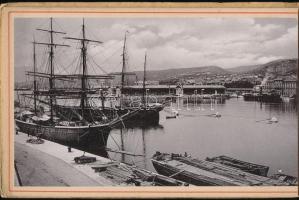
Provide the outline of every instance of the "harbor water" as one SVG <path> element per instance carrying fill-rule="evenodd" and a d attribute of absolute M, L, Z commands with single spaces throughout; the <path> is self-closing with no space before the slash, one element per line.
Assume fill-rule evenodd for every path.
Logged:
<path fill-rule="evenodd" d="M 150 160 L 153 154 L 157 151 L 171 153 L 179 153 L 183 154 L 186 152 L 193 157 L 201 159 L 222 155 L 226 155 L 238 159 L 245 161 L 268 166 L 270 167 L 269 174 L 277 173 L 279 169 L 284 173 L 298 177 L 298 117 L 295 103 L 286 103 L 276 104 L 244 101 L 243 98 L 235 98 L 227 100 L 224 104 L 188 104 L 172 105 L 160 112 L 160 121 L 158 126 L 128 128 L 124 127 L 120 129 L 113 129 L 108 137 L 107 147 L 111 149 L 121 150 L 135 154 L 140 156 L 124 155 L 119 153 L 107 152 L 110 158 L 125 162 L 130 164 L 134 164 L 155 171 Z M 166 119 L 166 116 L 171 115 L 171 108 L 178 110 L 179 116 L 174 119 Z M 268 119 L 273 117 L 277 118 L 278 123 L 269 123 Z M 222 117 L 215 117 L 210 115 L 218 112 Z"/>

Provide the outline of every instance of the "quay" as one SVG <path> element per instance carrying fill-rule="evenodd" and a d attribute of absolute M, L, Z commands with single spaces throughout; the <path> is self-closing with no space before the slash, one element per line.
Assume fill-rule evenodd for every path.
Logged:
<path fill-rule="evenodd" d="M 14 181 L 16 186 L 158 186 L 162 185 L 171 186 L 184 186 L 189 184 L 152 172 L 134 166 L 130 166 L 126 164 L 85 152 L 49 141 L 45 140 L 40 144 L 29 143 L 26 141 L 30 138 L 25 134 L 20 132 L 15 135 L 15 177 Z M 79 164 L 74 159 L 81 158 L 83 154 L 85 158 L 91 158 L 96 160 L 94 162 Z"/>
<path fill-rule="evenodd" d="M 26 134 L 19 132 L 15 137 L 15 156 L 16 170 L 19 175 L 20 180 L 15 185 L 30 186 L 95 186 L 114 185 L 112 181 L 96 174 L 92 168 L 88 165 L 79 165 L 75 163 L 74 158 L 75 157 L 83 155 L 83 151 L 72 148 L 70 153 L 67 147 L 50 141 L 44 140 L 44 144 L 32 144 L 25 141 L 29 139 Z M 91 156 L 96 157 L 97 160 L 104 163 L 110 162 L 109 159 L 87 153 L 84 154 L 87 156 Z"/>

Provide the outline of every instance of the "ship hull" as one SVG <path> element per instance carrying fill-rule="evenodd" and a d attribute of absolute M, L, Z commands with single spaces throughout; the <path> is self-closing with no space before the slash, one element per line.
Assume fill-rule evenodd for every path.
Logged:
<path fill-rule="evenodd" d="M 244 100 L 247 101 L 258 101 L 268 103 L 280 103 L 282 102 L 282 98 L 278 95 L 271 94 L 269 95 L 270 94 L 254 95 L 250 94 L 246 94 L 245 96 L 244 94 Z"/>
<path fill-rule="evenodd" d="M 154 125 L 158 125 L 160 117 L 159 116 L 159 112 L 164 108 L 162 107 L 153 107 L 155 108 L 141 109 L 133 116 L 129 119 L 125 121 L 128 124 L 139 124 Z M 118 109 L 118 111 L 117 111 L 119 115 L 122 115 L 130 110 L 134 110 L 136 108 L 126 108 L 124 109 Z"/>
<path fill-rule="evenodd" d="M 89 111 L 85 113 L 92 113 L 93 116 L 95 116 L 99 113 L 103 112 L 109 118 L 111 118 L 113 114 L 112 113 L 116 110 L 118 115 L 121 116 L 125 115 L 129 112 L 133 112 L 135 113 L 129 116 L 131 117 L 127 117 L 123 119 L 126 124 L 129 125 L 136 125 L 140 124 L 151 125 L 158 125 L 159 123 L 159 113 L 162 109 L 163 111 L 163 106 L 153 106 L 155 107 L 140 108 L 136 107 L 136 108 L 132 107 L 131 109 L 130 107 L 114 109 L 110 108 L 104 108 L 104 110 L 100 109 L 94 109 L 85 108 Z M 79 110 L 81 108 L 77 107 L 57 106 L 57 109 L 59 109 L 59 113 L 61 113 L 65 116 L 67 116 L 75 110 Z M 79 118 L 75 116 L 74 116 L 73 120 L 78 120 Z M 90 118 L 88 116 L 84 116 L 85 120 Z"/>
<path fill-rule="evenodd" d="M 88 126 L 73 127 L 55 126 L 45 126 L 27 122 L 15 119 L 15 121 L 19 131 L 33 136 L 38 136 L 44 139 L 60 143 L 71 146 L 79 146 L 77 145 L 83 146 L 88 145 L 89 142 L 96 140 L 99 145 L 104 146 L 106 145 L 110 130 L 110 128 L 108 125 Z"/>

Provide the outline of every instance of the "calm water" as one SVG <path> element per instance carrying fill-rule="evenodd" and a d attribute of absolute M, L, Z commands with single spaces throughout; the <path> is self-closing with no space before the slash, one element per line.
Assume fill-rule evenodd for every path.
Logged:
<path fill-rule="evenodd" d="M 116 129 L 111 131 L 108 141 L 107 147 L 113 149 L 122 149 L 137 154 L 143 154 L 146 156 L 125 156 L 122 158 L 120 154 L 109 152 L 110 158 L 124 161 L 127 163 L 133 163 L 139 166 L 154 170 L 150 160 L 151 156 L 157 151 L 172 153 L 182 153 L 186 152 L 194 157 L 201 159 L 222 155 L 230 156 L 242 160 L 259 164 L 270 166 L 269 176 L 281 169 L 287 174 L 298 176 L 298 132 L 297 123 L 298 119 L 295 105 L 290 103 L 278 104 L 261 104 L 258 102 L 245 102 L 240 98 L 227 100 L 225 104 L 211 105 L 197 105 L 189 104 L 187 109 L 186 105 L 179 110 L 180 116 L 176 119 L 166 119 L 170 109 L 168 108 L 160 112 L 160 125 L 156 127 L 123 129 Z M 275 116 L 279 121 L 278 123 L 268 124 L 266 119 Z M 205 116 L 217 112 L 223 116 L 219 118 Z M 197 109 L 200 106 L 201 110 Z"/>

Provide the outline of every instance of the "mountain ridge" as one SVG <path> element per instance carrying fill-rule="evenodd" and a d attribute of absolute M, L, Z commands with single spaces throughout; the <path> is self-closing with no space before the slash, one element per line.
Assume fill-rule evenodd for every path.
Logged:
<path fill-rule="evenodd" d="M 186 68 L 178 68 L 158 70 L 149 70 L 146 72 L 147 76 L 147 80 L 153 80 L 158 81 L 166 79 L 193 76 L 200 73 L 213 74 L 230 74 L 247 73 L 251 73 L 256 74 L 260 73 L 264 75 L 268 71 L 277 71 L 281 74 L 288 73 L 296 73 L 298 66 L 298 58 L 291 58 L 289 59 L 280 59 L 271 61 L 263 64 L 255 65 L 248 65 L 225 69 L 218 66 L 213 66 L 215 65 L 209 66 L 196 67 Z M 143 71 L 133 71 L 137 74 L 138 80 L 143 80 Z"/>

